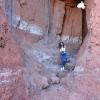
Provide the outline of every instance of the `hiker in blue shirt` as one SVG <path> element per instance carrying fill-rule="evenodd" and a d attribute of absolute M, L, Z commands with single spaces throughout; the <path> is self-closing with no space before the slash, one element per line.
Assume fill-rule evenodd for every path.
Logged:
<path fill-rule="evenodd" d="M 64 43 L 62 42 L 59 43 L 60 55 L 60 61 L 61 67 L 61 71 L 64 70 L 65 64 L 67 63 L 69 56 L 65 50 Z"/>

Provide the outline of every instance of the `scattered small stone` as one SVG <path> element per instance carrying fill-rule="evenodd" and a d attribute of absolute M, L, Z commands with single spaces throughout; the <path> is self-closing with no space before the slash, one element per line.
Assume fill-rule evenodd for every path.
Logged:
<path fill-rule="evenodd" d="M 69 62 L 67 62 L 65 66 L 65 70 L 70 71 L 70 72 L 74 70 L 75 68 L 75 61 L 72 57 L 71 59 L 70 57 Z"/>
<path fill-rule="evenodd" d="M 53 73 L 49 81 L 49 84 L 59 84 L 60 83 L 60 79 L 54 74 Z"/>
<path fill-rule="evenodd" d="M 62 78 L 66 76 L 67 72 L 66 70 L 62 71 L 59 71 L 56 75 L 57 77 Z"/>
<path fill-rule="evenodd" d="M 49 83 L 48 82 L 47 77 L 41 77 L 42 79 L 41 78 L 40 88 L 43 89 L 47 89 L 49 87 Z"/>

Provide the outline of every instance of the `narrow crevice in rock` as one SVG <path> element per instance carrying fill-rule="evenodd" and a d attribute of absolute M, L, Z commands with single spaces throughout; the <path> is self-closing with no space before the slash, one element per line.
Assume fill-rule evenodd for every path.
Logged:
<path fill-rule="evenodd" d="M 49 13 L 49 18 L 48 31 L 48 36 L 50 32 L 51 34 L 51 28 L 52 24 L 51 19 L 52 21 L 52 11 L 51 4 L 50 0 L 48 1 Z M 55 1 L 56 0 L 53 0 L 53 5 Z"/>
<path fill-rule="evenodd" d="M 5 41 L 3 37 L 0 37 L 0 47 L 3 48 L 5 47 Z"/>
<path fill-rule="evenodd" d="M 65 24 L 66 16 L 66 3 L 64 8 L 65 12 L 63 18 L 62 28 L 61 30 L 60 37 L 63 33 L 63 29 Z"/>
<path fill-rule="evenodd" d="M 86 10 L 82 10 L 82 44 L 88 32 L 87 22 L 86 17 Z"/>

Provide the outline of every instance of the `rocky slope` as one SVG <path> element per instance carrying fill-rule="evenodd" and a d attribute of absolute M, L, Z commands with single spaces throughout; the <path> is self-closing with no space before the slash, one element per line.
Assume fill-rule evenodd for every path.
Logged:
<path fill-rule="evenodd" d="M 99 0 L 85 0 L 86 6 L 86 17 L 85 12 L 75 7 L 75 3 L 74 0 L 6 0 L 0 0 L 0 20 L 1 18 L 0 25 L 0 100 L 100 100 L 100 77 L 99 79 L 100 73 L 100 38 L 99 31 L 100 27 Z M 57 47 L 58 43 L 61 39 L 65 42 L 67 50 L 71 56 L 74 62 L 76 61 L 76 69 L 72 72 L 65 71 L 61 72 L 59 64 L 59 50 Z M 84 40 L 82 44 L 83 36 L 87 35 Z"/>

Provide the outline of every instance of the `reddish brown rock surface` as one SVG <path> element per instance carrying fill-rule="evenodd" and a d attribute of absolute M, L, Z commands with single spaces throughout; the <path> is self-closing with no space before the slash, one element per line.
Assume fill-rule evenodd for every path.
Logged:
<path fill-rule="evenodd" d="M 98 13 L 100 9 L 99 2 L 99 0 L 94 0 L 93 2 L 86 0 L 87 6 L 87 10 L 86 8 L 87 14 L 87 18 L 88 32 L 83 44 L 79 52 L 76 69 L 77 69 L 81 70 L 78 72 L 81 73 L 79 72 L 84 73 L 80 75 L 82 76 L 78 76 L 76 81 L 77 86 L 77 90 L 82 91 L 80 92 L 84 93 L 88 95 L 87 99 L 88 98 L 91 96 L 91 99 L 95 99 L 99 100 L 100 99 L 99 94 L 100 96 L 100 82 L 99 78 L 100 72 L 100 33 L 99 35 L 100 29 L 100 17 L 99 19 L 100 13 Z"/>
<path fill-rule="evenodd" d="M 4 12 L 1 8 L 0 11 L 0 20 L 1 18 L 0 25 L 0 65 L 3 66 L 17 66 L 15 65 L 19 66 L 22 65 L 23 61 L 23 58 L 22 60 L 20 49 L 19 51 L 18 46 L 15 41 L 12 35 L 11 34 L 10 27 L 9 29 L 8 23 L 4 14 Z"/>
<path fill-rule="evenodd" d="M 80 9 L 76 8 L 72 8 L 73 6 L 72 7 L 73 3 L 75 5 L 73 2 L 73 0 L 65 1 L 67 0 L 60 1 L 62 0 L 50 0 L 52 1 L 46 0 L 40 0 L 42 1 L 34 0 L 29 0 L 31 1 L 24 0 L 20 0 L 16 2 L 15 15 L 16 15 L 15 18 L 17 26 L 17 27 L 21 28 L 23 26 L 22 23 L 23 23 L 25 28 L 25 25 L 26 24 L 21 21 L 26 21 L 28 24 L 28 26 L 32 25 L 34 30 L 37 29 L 37 31 L 33 31 L 33 33 L 37 34 L 41 34 L 41 35 L 50 33 L 52 34 L 51 36 L 52 38 L 55 37 L 55 39 L 57 34 L 62 34 L 62 39 L 66 41 L 67 42 L 77 43 L 80 44 L 82 39 L 82 11 Z M 18 27 L 18 19 L 20 19 L 20 23 Z M 26 29 L 27 31 L 27 28 Z M 32 33 L 32 30 L 31 31 Z"/>
<path fill-rule="evenodd" d="M 52 1 L 46 0 L 12 0 L 14 1 L 8 0 L 3 6 L 1 2 L 4 0 L 0 0 L 0 20 L 1 18 L 0 25 L 0 100 L 100 100 L 100 37 L 99 33 L 100 29 L 100 15 L 99 11 L 100 9 L 99 4 L 99 0 L 85 0 L 86 5 L 86 19 L 87 25 L 88 33 L 85 29 L 84 31 L 87 32 L 83 43 L 77 55 L 76 67 L 74 71 L 69 73 L 66 71 L 60 71 L 59 68 L 59 57 L 58 59 L 59 51 L 57 48 L 57 44 L 60 39 L 55 35 L 60 34 L 62 39 L 66 44 L 66 48 L 72 55 L 74 57 L 75 53 L 81 44 L 84 33 L 83 33 L 83 22 L 82 18 L 84 15 L 82 17 L 82 11 L 77 8 L 71 8 L 76 6 L 73 4 L 73 0 L 50 0 Z"/>
<path fill-rule="evenodd" d="M 0 20 L 1 18 L 0 25 L 0 100 L 27 100 L 28 96 L 26 94 L 25 87 L 24 83 L 25 84 L 22 76 L 23 74 L 23 69 L 21 67 L 23 64 L 23 60 L 20 49 L 19 48 L 19 47 L 14 39 L 7 22 L 6 17 L 4 14 L 4 11 L 1 7 L 0 9 Z"/>
<path fill-rule="evenodd" d="M 91 2 L 87 2 L 87 7 L 88 5 L 87 12 L 87 19 L 88 29 L 88 33 L 82 47 L 81 48 L 80 52 L 79 53 L 79 59 L 78 57 L 79 66 L 84 66 L 88 69 L 91 70 L 97 68 L 99 68 L 100 66 L 100 58 L 99 60 L 100 56 L 100 50 L 99 52 L 100 48 L 100 38 L 99 31 L 100 23 L 99 23 L 100 21 L 99 14 L 98 12 L 100 8 L 98 5 L 98 0 L 94 1 L 96 0 L 93 1 L 95 2 L 89 3 Z M 96 3 L 96 6 L 94 6 L 94 3 Z M 90 7 L 92 8 L 89 8 Z"/>

